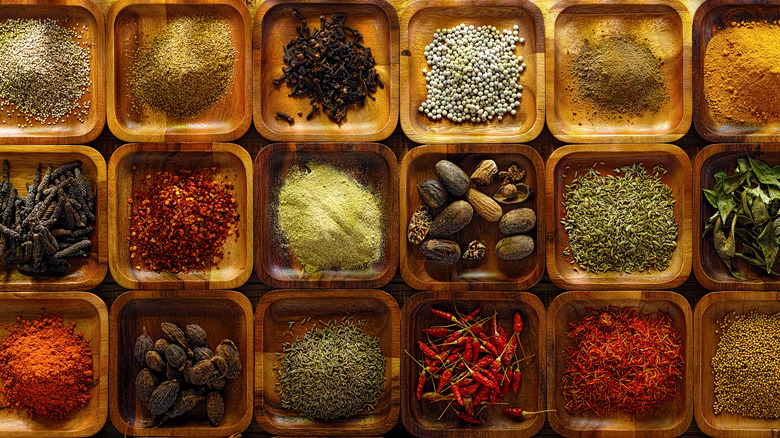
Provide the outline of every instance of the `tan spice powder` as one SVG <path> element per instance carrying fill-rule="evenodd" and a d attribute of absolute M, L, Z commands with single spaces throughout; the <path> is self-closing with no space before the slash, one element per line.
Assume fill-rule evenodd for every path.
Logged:
<path fill-rule="evenodd" d="M 135 97 L 141 102 L 173 118 L 182 119 L 196 118 L 224 96 L 233 82 L 236 51 L 233 45 L 231 32 L 226 20 L 208 16 L 180 16 L 172 19 L 165 30 L 153 38 L 149 43 L 141 45 L 134 55 L 129 85 Z"/>
<path fill-rule="evenodd" d="M 780 43 L 780 26 L 775 22 L 732 22 L 729 26 L 716 32 L 707 45 L 704 57 L 704 95 L 708 106 L 716 121 L 723 123 L 755 124 L 780 121 Z"/>
<path fill-rule="evenodd" d="M 310 163 L 307 169 L 299 168 L 289 174 L 280 189 L 277 213 L 279 227 L 286 241 L 306 272 L 313 272 L 331 269 L 348 269 L 357 268 L 375 263 L 381 258 L 384 238 L 380 203 L 377 196 L 366 187 L 342 171 L 328 164 Z"/>

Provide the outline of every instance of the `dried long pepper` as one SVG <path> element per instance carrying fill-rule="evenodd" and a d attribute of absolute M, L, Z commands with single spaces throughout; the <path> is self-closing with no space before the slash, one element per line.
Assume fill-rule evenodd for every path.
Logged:
<path fill-rule="evenodd" d="M 620 412 L 627 416 L 653 413 L 658 407 L 676 397 L 679 381 L 683 378 L 684 368 L 683 348 L 680 332 L 675 329 L 669 316 L 659 311 L 656 318 L 649 314 L 642 314 L 635 308 L 608 307 L 601 309 L 592 309 L 578 322 L 570 323 L 571 331 L 566 335 L 575 340 L 576 346 L 565 348 L 566 370 L 562 383 L 566 410 L 571 414 L 602 416 L 612 412 Z"/>

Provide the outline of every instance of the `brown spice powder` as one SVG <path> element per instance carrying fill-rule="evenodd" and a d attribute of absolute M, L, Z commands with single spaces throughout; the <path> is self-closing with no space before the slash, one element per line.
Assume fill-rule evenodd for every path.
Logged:
<path fill-rule="evenodd" d="M 662 61 L 654 55 L 646 40 L 641 40 L 629 35 L 605 35 L 593 40 L 585 40 L 579 54 L 574 57 L 569 66 L 569 74 L 574 80 L 570 88 L 574 96 L 574 102 L 583 101 L 589 102 L 599 111 L 603 111 L 608 118 L 625 117 L 638 117 L 649 112 L 657 112 L 670 97 L 661 71 Z"/>

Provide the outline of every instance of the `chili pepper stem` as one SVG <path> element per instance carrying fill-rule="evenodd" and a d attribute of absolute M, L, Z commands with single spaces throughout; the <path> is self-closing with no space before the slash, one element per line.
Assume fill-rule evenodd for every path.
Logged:
<path fill-rule="evenodd" d="M 450 401 L 442 412 L 437 419 L 437 421 L 439 421 L 450 407 L 452 404 L 453 400 L 450 400 Z"/>
<path fill-rule="evenodd" d="M 411 354 L 406 350 L 403 351 L 418 365 L 422 368 L 426 368 L 425 365 L 420 362 Z"/>

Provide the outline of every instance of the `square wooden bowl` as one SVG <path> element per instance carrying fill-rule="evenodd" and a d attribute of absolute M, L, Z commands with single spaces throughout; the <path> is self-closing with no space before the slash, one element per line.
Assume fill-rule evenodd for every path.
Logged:
<path fill-rule="evenodd" d="M 744 438 L 776 435 L 780 425 L 780 420 L 752 418 L 723 411 L 715 416 L 713 406 L 715 401 L 713 368 L 711 362 L 716 352 L 722 332 L 719 324 L 728 313 L 735 312 L 739 315 L 754 311 L 770 314 L 780 312 L 780 292 L 744 292 L 726 291 L 708 293 L 696 304 L 694 317 L 695 333 L 695 355 L 694 410 L 697 427 L 706 435 L 718 438 Z"/>
<path fill-rule="evenodd" d="M 524 438 L 532 436 L 539 432 L 545 421 L 545 413 L 520 419 L 509 417 L 501 412 L 502 407 L 519 407 L 528 411 L 543 410 L 545 405 L 546 339 L 544 306 L 537 296 L 524 292 L 487 292 L 439 291 L 414 294 L 405 304 L 402 313 L 403 349 L 416 357 L 420 357 L 417 341 L 428 342 L 421 329 L 446 324 L 444 320 L 432 313 L 431 308 L 453 313 L 457 309 L 462 315 L 481 307 L 481 316 L 489 316 L 497 312 L 499 325 L 510 333 L 515 312 L 521 313 L 524 323 L 524 328 L 520 336 L 521 345 L 526 355 L 536 354 L 535 358 L 522 368 L 522 382 L 519 390 L 516 394 L 511 391 L 500 401 L 507 404 L 486 409 L 478 418 L 481 424 L 471 427 L 456 417 L 451 411 L 438 420 L 444 405 L 417 400 L 415 395 L 420 369 L 407 354 L 402 359 L 401 390 L 402 421 L 407 430 L 415 436 L 423 438 L 507 437 Z"/>
<path fill-rule="evenodd" d="M 690 274 L 692 240 L 698 240 L 699 234 L 691 230 L 691 162 L 685 152 L 677 146 L 664 144 L 627 145 L 571 145 L 556 149 L 548 159 L 546 172 L 547 202 L 551 207 L 546 213 L 547 224 L 551 224 L 547 231 L 547 261 L 548 275 L 554 284 L 564 289 L 596 290 L 613 289 L 670 289 L 683 284 Z M 586 272 L 572 264 L 573 256 L 564 256 L 563 252 L 570 244 L 568 236 L 561 223 L 565 210 L 562 204 L 565 186 L 571 183 L 577 170 L 584 169 L 601 162 L 596 168 L 602 176 L 615 174 L 611 169 L 642 162 L 649 173 L 655 165 L 662 164 L 669 173 L 660 175 L 660 180 L 671 188 L 675 200 L 674 213 L 678 227 L 677 247 L 673 253 L 669 266 L 665 271 L 637 272 L 626 274 L 612 271 L 598 274 Z"/>
<path fill-rule="evenodd" d="M 397 160 L 393 152 L 386 146 L 376 143 L 281 143 L 265 146 L 256 157 L 254 165 L 254 176 L 255 180 L 254 195 L 256 210 L 255 254 L 254 265 L 256 274 L 262 282 L 274 288 L 374 288 L 386 285 L 395 275 L 398 264 L 398 218 L 398 181 Z M 284 248 L 284 239 L 279 229 L 276 209 L 280 189 L 286 177 L 295 167 L 306 166 L 309 162 L 327 163 L 343 171 L 378 194 L 384 228 L 384 238 L 382 256 L 379 261 L 366 267 L 351 269 L 333 269 L 307 274 L 292 251 Z"/>
<path fill-rule="evenodd" d="M 129 142 L 207 142 L 236 140 L 248 131 L 251 121 L 251 14 L 242 0 L 117 0 L 108 11 L 108 27 L 107 62 L 108 67 L 107 96 L 108 124 L 111 131 L 117 138 Z M 208 14 L 224 17 L 230 29 L 236 54 L 234 66 L 234 79 L 225 96 L 194 119 L 170 119 L 162 112 L 151 109 L 145 104 L 137 103 L 128 84 L 132 68 L 132 59 L 137 42 L 147 42 L 166 29 L 169 20 L 182 16 L 196 16 L 202 14 Z"/>
<path fill-rule="evenodd" d="M 24 437 L 35 438 L 43 436 L 56 437 L 87 437 L 98 433 L 106 423 L 108 408 L 108 381 L 109 365 L 108 342 L 108 313 L 105 303 L 97 296 L 87 292 L 16 292 L 0 294 L 0 324 L 15 324 L 17 316 L 30 321 L 38 318 L 43 307 L 48 312 L 63 315 L 65 324 L 76 322 L 75 330 L 82 333 L 88 342 L 92 352 L 94 385 L 90 390 L 92 398 L 86 406 L 61 420 L 32 420 L 23 408 L 9 412 L 7 408 L 0 411 L 0 437 Z M 0 339 L 6 338 L 8 329 L 0 327 Z"/>
<path fill-rule="evenodd" d="M 415 142 L 428 144 L 449 143 L 518 143 L 531 141 L 541 133 L 544 125 L 545 77 L 544 46 L 544 18 L 538 6 L 529 0 L 418 0 L 410 3 L 403 11 L 401 19 L 401 76 L 405 85 L 401 93 L 400 103 L 401 125 L 406 136 Z M 417 110 L 427 97 L 426 81 L 422 69 L 427 66 L 424 50 L 427 45 L 431 44 L 436 30 L 454 28 L 462 23 L 476 27 L 484 25 L 494 26 L 500 31 L 518 26 L 519 37 L 525 38 L 525 44 L 517 44 L 515 54 L 523 57 L 527 67 L 520 75 L 519 83 L 524 86 L 516 116 L 506 115 L 501 123 L 496 120 L 480 123 L 455 123 L 445 119 L 433 121 Z"/>
<path fill-rule="evenodd" d="M 44 172 L 48 164 L 54 168 L 76 161 L 82 161 L 82 174 L 92 182 L 96 197 L 94 230 L 91 237 L 92 242 L 89 257 L 68 258 L 71 268 L 63 275 L 31 276 L 21 274 L 16 267 L 0 270 L 0 291 L 15 291 L 30 290 L 41 291 L 86 290 L 95 288 L 105 279 L 108 269 L 108 232 L 106 182 L 106 164 L 101 154 L 92 148 L 84 146 L 37 145 L 39 146 L 0 146 L 0 166 L 3 160 L 8 160 L 11 180 L 19 195 L 26 196 L 27 192 L 26 185 L 32 183 L 38 164 L 42 164 Z"/>
<path fill-rule="evenodd" d="M 50 125 L 42 125 L 36 121 L 30 127 L 22 128 L 18 125 L 26 123 L 26 119 L 17 114 L 7 117 L 7 108 L 0 112 L 3 116 L 0 125 L 0 144 L 83 144 L 96 140 L 106 123 L 105 108 L 105 27 L 103 13 L 98 4 L 89 0 L 72 0 L 65 2 L 42 2 L 38 0 L 5 0 L 0 5 L 0 23 L 12 19 L 50 19 L 59 20 L 59 26 L 84 32 L 78 42 L 91 42 L 90 77 L 92 84 L 79 100 L 79 104 L 89 103 L 87 113 L 83 118 L 84 122 L 79 122 L 76 117 L 69 117 L 67 122 Z"/>
<path fill-rule="evenodd" d="M 767 122 L 756 125 L 743 125 L 719 119 L 708 106 L 704 93 L 704 59 L 708 43 L 722 25 L 745 20 L 765 20 L 774 21 L 780 19 L 780 3 L 769 1 L 729 0 L 707 0 L 702 3 L 696 11 L 693 22 L 693 109 L 694 125 L 698 134 L 711 142 L 780 142 L 780 121 Z"/>
<path fill-rule="evenodd" d="M 255 318 L 255 413 L 257 421 L 264 430 L 271 434 L 291 436 L 356 436 L 380 435 L 389 432 L 397 422 L 399 409 L 400 311 L 394 298 L 380 290 L 334 290 L 321 291 L 299 290 L 277 290 L 265 294 L 258 303 Z M 385 359 L 385 381 L 377 404 L 372 412 L 362 412 L 352 417 L 325 421 L 312 420 L 290 410 L 282 409 L 279 393 L 273 389 L 278 385 L 277 371 L 273 369 L 280 364 L 278 354 L 283 353 L 282 342 L 292 342 L 298 335 L 302 338 L 315 322 L 318 326 L 333 320 L 340 321 L 345 317 L 353 317 L 353 322 L 364 321 L 363 332 L 378 339 Z M 311 318 L 311 323 L 301 324 L 305 318 Z"/>
<path fill-rule="evenodd" d="M 693 336 L 693 322 L 690 304 L 683 296 L 674 292 L 660 291 L 584 291 L 580 292 L 566 292 L 557 296 L 550 305 L 547 315 L 547 407 L 557 411 L 548 414 L 549 423 L 555 432 L 567 437 L 593 437 L 616 438 L 628 436 L 661 438 L 681 435 L 689 427 L 692 418 L 694 371 Z M 678 384 L 676 397 L 653 413 L 642 417 L 628 418 L 619 413 L 614 413 L 601 417 L 570 415 L 566 410 L 561 386 L 566 367 L 564 351 L 566 347 L 575 345 L 574 340 L 566 336 L 571 324 L 577 322 L 592 308 L 602 308 L 607 306 L 632 307 L 643 313 L 664 312 L 671 318 L 672 324 L 681 333 L 684 353 L 685 377 Z"/>
<path fill-rule="evenodd" d="M 693 269 L 697 280 L 706 288 L 712 290 L 757 290 L 772 291 L 780 289 L 780 277 L 769 275 L 759 269 L 740 259 L 735 259 L 735 265 L 748 279 L 744 281 L 732 277 L 728 270 L 716 253 L 711 233 L 706 238 L 699 238 L 702 234 L 705 220 L 715 213 L 715 208 L 711 207 L 702 193 L 702 189 L 712 189 L 715 183 L 713 174 L 723 171 L 730 175 L 734 173 L 738 158 L 749 156 L 763 161 L 770 166 L 780 165 L 780 145 L 760 144 L 715 144 L 702 149 L 696 156 L 694 162 L 693 209 L 693 232 L 696 237 L 693 244 Z M 737 236 L 737 250 L 741 250 L 740 238 Z"/>
<path fill-rule="evenodd" d="M 110 415 L 111 421 L 120 434 L 136 436 L 225 436 L 244 431 L 251 423 L 252 403 L 252 384 L 254 371 L 252 326 L 253 316 L 250 301 L 241 292 L 213 290 L 209 291 L 129 291 L 119 296 L 111 307 L 110 320 Z M 135 377 L 144 368 L 133 356 L 133 344 L 145 328 L 154 340 L 164 337 L 160 327 L 162 322 L 171 322 L 182 328 L 189 324 L 199 324 L 207 332 L 209 348 L 214 349 L 222 339 L 232 339 L 238 348 L 242 365 L 240 377 L 228 381 L 224 389 L 220 391 L 224 399 L 225 409 L 223 418 L 218 427 L 211 426 L 202 404 L 182 416 L 168 420 L 159 427 L 153 427 L 148 411 L 137 397 L 135 389 Z"/>
<path fill-rule="evenodd" d="M 404 281 L 417 290 L 519 290 L 530 288 L 540 280 L 544 272 L 545 228 L 544 213 L 545 209 L 544 166 L 541 156 L 533 148 L 523 145 L 426 145 L 413 148 L 404 156 L 401 166 L 400 188 L 401 207 L 400 218 L 401 272 Z M 475 213 L 471 222 L 462 230 L 446 238 L 457 242 L 462 250 L 466 249 L 469 243 L 477 239 L 486 244 L 487 252 L 483 259 L 475 262 L 461 259 L 454 265 L 446 266 L 427 261 L 420 251 L 420 246 L 409 242 L 407 236 L 408 224 L 416 208 L 422 204 L 416 187 L 418 183 L 427 179 L 437 179 L 434 168 L 435 164 L 442 159 L 452 161 L 470 175 L 482 160 L 491 159 L 497 163 L 499 170 L 504 171 L 514 163 L 527 172 L 524 181 L 533 191 L 533 197 L 521 203 L 500 206 L 504 214 L 512 210 L 524 207 L 533 209 L 537 216 L 536 227 L 528 234 L 534 239 L 535 249 L 528 257 L 517 261 L 500 260 L 494 252 L 496 243 L 505 237 L 499 230 L 498 222 L 489 222 Z M 495 181 L 489 185 L 480 187 L 480 191 L 491 196 L 498 190 L 501 181 Z M 434 216 L 442 209 L 433 209 Z M 455 197 L 449 196 L 448 201 L 453 201 Z"/>
<path fill-rule="evenodd" d="M 109 265 L 113 278 L 121 287 L 139 289 L 220 289 L 240 287 L 250 278 L 252 266 L 252 249 L 253 213 L 251 159 L 247 151 L 238 145 L 225 143 L 206 143 L 202 144 L 128 144 L 116 149 L 109 162 L 109 200 L 108 215 L 112 228 L 109 234 Z M 132 204 L 128 203 L 135 193 L 143 188 L 148 175 L 155 175 L 160 172 L 182 169 L 199 169 L 210 168 L 216 164 L 222 168 L 213 177 L 219 181 L 231 181 L 234 185 L 232 193 L 238 203 L 238 238 L 228 236 L 223 245 L 224 255 L 217 265 L 202 271 L 183 273 L 155 272 L 144 268 L 137 270 L 130 261 L 129 240 L 127 240 L 132 212 Z"/>
<path fill-rule="evenodd" d="M 253 107 L 255 126 L 262 136 L 273 141 L 298 142 L 377 141 L 387 139 L 396 128 L 398 121 L 399 73 L 398 60 L 399 25 L 397 12 L 388 0 L 268 0 L 260 3 L 255 16 L 253 58 L 254 66 L 254 84 Z M 289 96 L 290 88 L 283 84 L 275 86 L 272 81 L 282 74 L 284 47 L 297 37 L 296 26 L 300 26 L 300 21 L 291 16 L 294 9 L 308 20 L 309 28 L 319 28 L 318 17 L 323 16 L 330 20 L 333 13 L 347 13 L 346 25 L 360 32 L 363 36 L 362 44 L 370 49 L 375 61 L 375 67 L 384 85 L 373 96 L 375 100 L 367 98 L 364 107 L 354 105 L 348 106 L 347 115 L 341 124 L 333 123 L 321 109 L 308 121 L 305 116 L 311 111 L 310 99 L 305 96 Z M 275 118 L 278 110 L 296 118 L 293 124 Z M 303 117 L 296 115 L 302 111 Z"/>
<path fill-rule="evenodd" d="M 628 0 L 624 1 L 606 0 L 563 0 L 552 7 L 546 17 L 547 58 L 547 123 L 552 134 L 559 140 L 569 143 L 647 143 L 670 142 L 680 139 L 690 128 L 692 110 L 691 97 L 691 18 L 685 5 L 675 0 Z M 604 35 L 625 35 L 633 35 L 646 40 L 662 62 L 662 72 L 670 97 L 657 112 L 631 118 L 588 117 L 591 107 L 573 103 L 572 80 L 567 72 L 569 61 L 579 53 L 579 44 L 586 39 Z"/>

